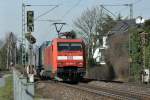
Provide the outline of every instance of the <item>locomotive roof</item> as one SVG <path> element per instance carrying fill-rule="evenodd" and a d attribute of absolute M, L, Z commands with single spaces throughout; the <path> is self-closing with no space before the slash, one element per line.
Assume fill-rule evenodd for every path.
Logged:
<path fill-rule="evenodd" d="M 53 40 L 53 41 L 60 42 L 83 42 L 83 40 L 81 39 L 68 39 L 60 38 L 56 38 L 54 39 Z"/>

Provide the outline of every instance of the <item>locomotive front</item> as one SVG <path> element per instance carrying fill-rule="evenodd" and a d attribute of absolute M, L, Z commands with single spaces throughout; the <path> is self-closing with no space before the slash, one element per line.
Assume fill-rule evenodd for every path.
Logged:
<path fill-rule="evenodd" d="M 84 46 L 85 48 L 83 41 L 80 39 L 58 39 L 57 42 L 57 76 L 61 78 L 65 81 L 79 81 L 84 76 L 86 68 L 85 54 L 85 50 Z"/>

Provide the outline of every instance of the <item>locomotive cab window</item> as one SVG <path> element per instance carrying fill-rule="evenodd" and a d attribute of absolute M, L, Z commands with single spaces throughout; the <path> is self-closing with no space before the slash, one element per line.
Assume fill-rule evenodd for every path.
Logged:
<path fill-rule="evenodd" d="M 83 48 L 82 47 L 80 43 L 71 43 L 70 46 L 70 50 L 73 51 L 79 51 Z"/>
<path fill-rule="evenodd" d="M 58 51 L 81 51 L 82 50 L 82 46 L 81 43 L 58 43 Z"/>

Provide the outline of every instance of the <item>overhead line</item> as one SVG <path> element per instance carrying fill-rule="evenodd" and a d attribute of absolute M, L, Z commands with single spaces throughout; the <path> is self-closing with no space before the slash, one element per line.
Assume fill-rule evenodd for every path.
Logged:
<path fill-rule="evenodd" d="M 26 6 L 58 6 L 56 5 L 31 5 L 27 4 Z"/>
<path fill-rule="evenodd" d="M 103 6 L 103 5 L 100 6 L 104 8 L 102 9 L 104 9 L 111 14 L 116 18 L 116 15 L 114 14 Z"/>
<path fill-rule="evenodd" d="M 44 21 L 53 22 L 57 22 L 62 20 L 53 20 L 49 19 L 45 20 L 44 19 L 42 20 L 37 20 L 40 21 Z"/>
<path fill-rule="evenodd" d="M 134 2 L 131 4 L 136 4 L 142 1 L 143 0 L 138 0 Z"/>
<path fill-rule="evenodd" d="M 59 6 L 60 5 L 56 5 L 56 6 L 52 8 L 46 12 L 45 12 L 34 19 L 35 20 L 36 20 L 41 17 L 47 14 Z"/>
<path fill-rule="evenodd" d="M 81 0 L 77 0 L 79 1 L 71 8 L 61 17 L 64 18 L 65 18 L 67 14 L 68 14 L 76 7 L 80 4 Z"/>
<path fill-rule="evenodd" d="M 35 18 L 34 21 L 35 21 L 41 17 L 47 14 L 59 6 L 60 5 L 55 5 L 55 7 L 54 7 L 40 15 Z M 33 6 L 31 5 L 25 5 L 28 6 Z M 41 5 L 39 6 L 43 6 L 45 5 Z M 26 25 L 28 23 L 23 24 Z M 40 5 L 35 5 L 38 6 Z M 48 5 L 47 4 L 47 6 L 48 6 Z"/>
<path fill-rule="evenodd" d="M 126 4 L 124 4 L 101 4 L 104 6 L 122 6 Z"/>

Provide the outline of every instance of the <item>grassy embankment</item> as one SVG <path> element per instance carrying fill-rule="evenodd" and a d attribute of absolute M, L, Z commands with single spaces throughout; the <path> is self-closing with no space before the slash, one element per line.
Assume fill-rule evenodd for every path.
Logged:
<path fill-rule="evenodd" d="M 5 78 L 5 86 L 4 87 L 0 87 L 0 100 L 13 100 L 13 80 L 12 75 Z"/>

